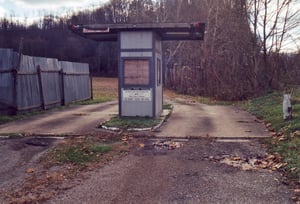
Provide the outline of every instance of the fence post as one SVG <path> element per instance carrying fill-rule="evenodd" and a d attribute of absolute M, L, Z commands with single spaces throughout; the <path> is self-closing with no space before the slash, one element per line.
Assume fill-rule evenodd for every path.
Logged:
<path fill-rule="evenodd" d="M 18 57 L 17 66 L 12 70 L 13 78 L 13 86 L 14 84 L 13 93 L 13 104 L 15 113 L 13 114 L 17 114 L 18 112 L 18 89 L 18 70 L 20 70 L 22 58 L 23 44 L 23 42 L 24 38 L 22 37 L 21 36 L 19 44 Z"/>
<path fill-rule="evenodd" d="M 46 110 L 45 100 L 44 93 L 42 78 L 42 71 L 40 67 L 40 65 L 37 66 L 38 79 L 40 92 L 41 108 L 44 110 Z"/>
<path fill-rule="evenodd" d="M 93 80 L 91 74 L 90 75 L 90 88 L 91 96 L 91 100 L 95 99 L 94 98 L 93 93 L 93 83 L 92 85 Z"/>
<path fill-rule="evenodd" d="M 291 94 L 284 94 L 283 103 L 283 118 L 284 120 L 288 120 L 292 119 L 292 113 L 291 98 Z"/>
<path fill-rule="evenodd" d="M 18 71 L 17 69 L 13 69 L 12 71 L 13 79 L 13 103 L 14 113 L 12 114 L 17 114 L 18 110 L 18 103 L 17 96 L 18 92 L 17 91 L 18 81 L 17 79 Z"/>
<path fill-rule="evenodd" d="M 61 77 L 61 105 L 64 106 L 65 104 L 65 99 L 64 84 L 64 73 L 62 68 L 59 73 Z"/>

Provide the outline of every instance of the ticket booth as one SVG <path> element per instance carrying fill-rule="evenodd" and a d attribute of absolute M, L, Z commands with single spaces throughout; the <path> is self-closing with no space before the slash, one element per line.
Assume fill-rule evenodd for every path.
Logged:
<path fill-rule="evenodd" d="M 162 79 L 162 55 L 161 38 L 154 31 L 137 31 L 133 32 L 125 31 L 120 33 L 120 38 L 119 42 L 120 46 L 119 67 L 119 108 L 120 116 L 148 116 L 153 117 L 158 116 L 161 114 L 163 102 Z"/>
<path fill-rule="evenodd" d="M 157 117 L 161 114 L 163 106 L 162 60 L 162 41 L 167 40 L 203 40 L 205 27 L 204 23 L 161 23 L 157 24 L 108 24 L 86 25 L 74 25 L 70 27 L 72 31 L 84 37 L 99 41 L 118 41 L 119 49 L 118 69 L 119 79 L 119 116 L 122 117 L 128 116 Z"/>

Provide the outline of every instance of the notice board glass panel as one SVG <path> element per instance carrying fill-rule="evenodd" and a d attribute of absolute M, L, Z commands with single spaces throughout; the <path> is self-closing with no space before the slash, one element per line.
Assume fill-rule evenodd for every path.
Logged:
<path fill-rule="evenodd" d="M 124 84 L 127 85 L 149 85 L 150 77 L 150 61 L 148 60 L 135 60 L 129 59 L 131 60 L 124 60 Z"/>

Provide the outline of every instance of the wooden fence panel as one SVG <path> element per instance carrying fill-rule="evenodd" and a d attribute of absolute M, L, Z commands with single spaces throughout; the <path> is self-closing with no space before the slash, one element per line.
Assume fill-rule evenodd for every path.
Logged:
<path fill-rule="evenodd" d="M 37 108 L 41 106 L 40 91 L 37 72 L 33 72 L 29 73 L 18 73 L 17 76 L 17 110 L 25 110 L 30 109 Z"/>
<path fill-rule="evenodd" d="M 14 52 L 10 49 L 0 49 L 0 105 L 4 104 L 8 107 L 12 107 L 17 111 L 39 108 L 45 109 L 53 105 L 62 105 L 76 101 L 89 99 L 92 97 L 91 92 L 91 83 L 88 64 L 67 62 L 60 62 L 56 59 L 45 58 L 22 55 L 19 58 L 17 53 Z"/>
<path fill-rule="evenodd" d="M 91 97 L 91 84 L 89 73 L 89 68 L 87 64 L 78 63 L 64 62 L 60 62 L 64 75 L 63 74 L 64 94 L 64 102 L 66 103 L 70 103 L 76 101 L 88 99 L 92 98 Z"/>
<path fill-rule="evenodd" d="M 12 49 L 4 49 L 0 48 L 0 103 L 4 104 L 8 106 L 13 106 L 14 102 L 13 92 L 14 94 L 13 72 L 15 64 L 13 63 L 15 58 L 17 57 L 15 53 L 14 53 Z"/>
<path fill-rule="evenodd" d="M 59 71 L 54 71 L 50 72 L 50 71 L 41 70 L 41 83 L 43 92 L 44 102 L 45 107 L 49 106 L 47 105 L 61 104 L 62 98 L 61 100 L 62 95 L 61 90 L 62 85 L 61 80 L 61 72 Z"/>
<path fill-rule="evenodd" d="M 62 100 L 61 87 L 62 87 L 60 73 L 61 69 L 59 61 L 57 59 L 38 57 L 34 57 L 34 66 L 40 69 L 38 69 L 39 77 L 39 85 L 41 89 L 40 95 L 41 101 L 41 105 L 42 109 L 45 109 L 54 105 L 60 105 Z"/>
<path fill-rule="evenodd" d="M 20 65 L 17 71 L 17 86 L 16 84 L 17 89 L 16 90 L 17 100 L 16 102 L 18 111 L 19 110 L 24 110 L 28 109 L 37 108 L 41 106 L 40 90 L 38 76 L 37 69 L 34 62 L 34 57 L 30 56 L 23 55 L 21 56 Z"/>

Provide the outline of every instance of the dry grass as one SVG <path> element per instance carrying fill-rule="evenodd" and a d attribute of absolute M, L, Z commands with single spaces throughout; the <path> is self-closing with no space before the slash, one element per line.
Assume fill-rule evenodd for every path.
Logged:
<path fill-rule="evenodd" d="M 93 77 L 92 81 L 93 91 L 93 100 L 86 101 L 82 102 L 79 103 L 84 105 L 89 104 L 101 103 L 118 99 L 118 79 L 116 78 L 111 78 L 97 77 Z"/>
<path fill-rule="evenodd" d="M 118 79 L 116 78 L 111 78 L 97 77 L 93 77 L 92 82 L 93 88 L 93 92 L 94 96 L 99 95 L 109 96 L 117 98 L 118 94 Z"/>
<path fill-rule="evenodd" d="M 233 103 L 229 101 L 224 101 L 216 100 L 212 98 L 200 96 L 195 96 L 180 94 L 173 90 L 172 90 L 165 88 L 164 91 L 164 95 L 167 99 L 171 99 L 171 100 L 183 103 L 187 102 L 188 103 L 192 102 L 192 103 L 196 102 L 211 105 L 232 105 Z"/>
<path fill-rule="evenodd" d="M 108 98 L 106 99 L 116 100 L 118 97 L 118 79 L 116 78 L 109 78 L 97 77 L 93 77 L 93 89 L 94 99 L 101 98 Z"/>

